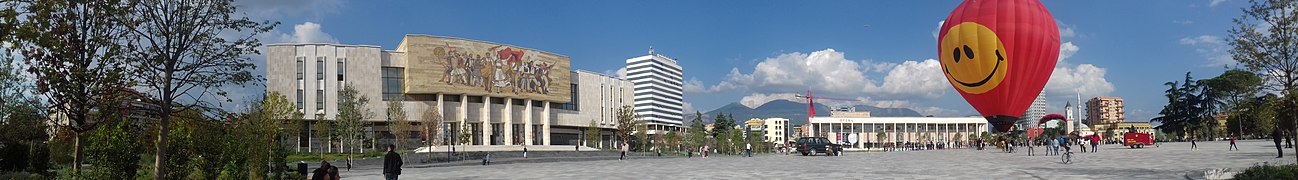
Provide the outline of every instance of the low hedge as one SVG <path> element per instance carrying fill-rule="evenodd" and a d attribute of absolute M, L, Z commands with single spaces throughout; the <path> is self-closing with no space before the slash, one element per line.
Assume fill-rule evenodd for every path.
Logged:
<path fill-rule="evenodd" d="M 1264 165 L 1254 166 L 1247 169 L 1245 171 L 1235 175 L 1233 179 L 1246 180 L 1263 180 L 1286 179 L 1298 179 L 1298 164 L 1290 164 L 1288 165 L 1280 165 L 1276 166 L 1270 165 Z"/>

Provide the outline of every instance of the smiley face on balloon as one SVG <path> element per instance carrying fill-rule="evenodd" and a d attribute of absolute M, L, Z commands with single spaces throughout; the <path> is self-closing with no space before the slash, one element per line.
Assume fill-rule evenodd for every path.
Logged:
<path fill-rule="evenodd" d="M 943 72 L 956 88 L 972 94 L 981 94 L 997 87 L 1005 79 L 1006 71 L 1010 65 L 1006 60 L 1006 49 L 996 34 L 985 26 L 972 22 L 964 22 L 950 28 L 948 34 L 977 34 L 977 36 L 945 36 L 941 41 L 941 49 L 947 49 L 952 53 L 940 53 L 940 56 Z"/>
<path fill-rule="evenodd" d="M 965 0 L 948 16 L 939 30 L 937 49 L 940 64 L 942 73 L 955 90 L 999 132 L 1007 132 L 1042 91 L 1052 73 L 1058 57 L 1059 37 L 1058 28 L 1052 16 L 1038 0 Z"/>

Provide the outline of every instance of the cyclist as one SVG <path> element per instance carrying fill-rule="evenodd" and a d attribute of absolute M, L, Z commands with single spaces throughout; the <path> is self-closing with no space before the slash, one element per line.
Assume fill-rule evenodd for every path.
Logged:
<path fill-rule="evenodd" d="M 1059 140 L 1060 147 L 1062 147 L 1064 151 L 1064 153 L 1070 152 L 1070 146 L 1068 143 L 1067 138 L 1063 137 L 1062 136 Z"/>

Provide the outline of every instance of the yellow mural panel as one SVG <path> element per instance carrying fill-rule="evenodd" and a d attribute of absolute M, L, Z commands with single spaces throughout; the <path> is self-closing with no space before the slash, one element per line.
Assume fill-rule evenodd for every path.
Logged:
<path fill-rule="evenodd" d="M 507 97 L 565 103 L 570 102 L 570 61 L 569 57 L 534 50 L 486 42 L 454 38 L 419 35 L 407 35 L 396 51 L 405 53 L 407 61 L 405 71 L 405 94 L 464 94 L 478 96 Z"/>

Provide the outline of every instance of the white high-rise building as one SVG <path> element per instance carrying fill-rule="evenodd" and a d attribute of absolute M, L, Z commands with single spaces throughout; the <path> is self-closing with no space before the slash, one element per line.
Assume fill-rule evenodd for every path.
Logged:
<path fill-rule="evenodd" d="M 1039 95 L 1034 101 L 1032 105 L 1028 108 L 1016 123 L 1019 130 L 1025 130 L 1035 128 L 1036 124 L 1042 118 L 1046 115 L 1046 102 L 1044 94 L 1044 91 L 1039 94 Z"/>
<path fill-rule="evenodd" d="M 635 112 L 649 126 L 650 134 L 666 133 L 663 131 L 674 131 L 683 126 L 683 99 L 682 70 L 677 61 L 659 54 L 655 54 L 651 48 L 648 55 L 627 59 L 626 78 L 633 83 L 634 105 Z"/>

